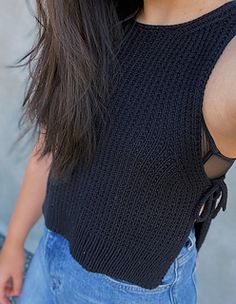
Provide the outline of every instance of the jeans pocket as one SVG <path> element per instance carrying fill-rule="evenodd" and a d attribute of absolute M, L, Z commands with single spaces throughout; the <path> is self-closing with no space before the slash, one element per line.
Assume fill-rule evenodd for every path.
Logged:
<path fill-rule="evenodd" d="M 197 302 L 197 296 L 196 265 L 196 261 L 197 257 L 196 250 L 192 249 L 189 254 L 188 254 L 181 259 L 181 264 L 178 264 L 178 268 L 177 269 L 178 273 L 178 277 L 176 282 L 172 290 L 172 297 L 174 301 L 174 303 L 189 304 L 196 304 Z M 196 246 L 192 247 L 193 249 Z"/>
<path fill-rule="evenodd" d="M 177 257 L 178 263 L 178 265 L 180 265 L 186 262 L 191 254 L 195 251 L 196 251 L 196 241 L 195 230 L 196 229 L 192 228 L 188 237 L 186 241 L 180 251 Z"/>
<path fill-rule="evenodd" d="M 101 275 L 108 283 L 114 287 L 119 289 L 123 289 L 135 292 L 141 293 L 145 293 L 149 294 L 158 293 L 165 291 L 172 286 L 175 282 L 177 278 L 177 262 L 175 259 L 174 262 L 171 264 L 163 278 L 160 284 L 155 288 L 150 289 L 142 287 L 132 282 L 121 279 L 116 278 L 103 274 L 100 273 L 100 277 Z"/>

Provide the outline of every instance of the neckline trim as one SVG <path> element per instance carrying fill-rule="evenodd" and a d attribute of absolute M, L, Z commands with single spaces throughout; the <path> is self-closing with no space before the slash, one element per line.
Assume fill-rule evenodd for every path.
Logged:
<path fill-rule="evenodd" d="M 212 20 L 219 15 L 220 15 L 226 11 L 230 10 L 230 8 L 234 6 L 236 7 L 236 1 L 232 0 L 221 5 L 212 10 L 201 15 L 200 16 L 188 21 L 179 23 L 171 24 L 148 24 L 137 21 L 134 17 L 134 23 L 136 26 L 141 28 L 154 30 L 157 29 L 181 29 L 186 27 L 197 26 L 207 22 L 208 21 Z"/>

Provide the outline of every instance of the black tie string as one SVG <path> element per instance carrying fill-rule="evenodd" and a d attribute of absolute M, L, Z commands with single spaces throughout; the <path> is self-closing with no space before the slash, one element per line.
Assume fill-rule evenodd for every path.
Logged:
<path fill-rule="evenodd" d="M 203 195 L 200 201 L 201 203 L 201 207 L 204 203 L 205 204 L 204 208 L 201 214 L 198 213 L 197 217 L 196 218 L 196 222 L 202 222 L 208 219 L 208 217 L 215 218 L 222 207 L 222 210 L 225 211 L 226 209 L 228 190 L 227 192 L 227 187 L 224 181 L 225 175 L 224 175 L 218 178 L 212 179 L 212 185 Z M 219 202 L 217 206 L 216 207 L 217 199 L 218 199 L 221 194 L 221 197 Z"/>

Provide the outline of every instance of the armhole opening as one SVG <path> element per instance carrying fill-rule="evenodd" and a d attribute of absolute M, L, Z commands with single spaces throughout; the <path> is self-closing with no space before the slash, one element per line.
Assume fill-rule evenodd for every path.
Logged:
<path fill-rule="evenodd" d="M 201 145 L 202 149 L 202 156 L 204 168 L 206 174 L 210 179 L 219 177 L 225 174 L 233 164 L 235 160 L 235 158 L 229 158 L 220 153 L 220 152 L 217 148 L 213 139 L 203 120 L 203 124 L 201 129 L 202 135 L 201 137 L 202 139 Z"/>
<path fill-rule="evenodd" d="M 197 147 L 199 157 L 201 157 L 201 165 L 200 171 L 204 180 L 210 185 L 211 179 L 220 177 L 226 173 L 233 163 L 236 158 L 231 158 L 227 157 L 220 152 L 215 143 L 206 125 L 203 115 L 202 107 L 205 94 L 206 87 L 209 79 L 216 65 L 220 59 L 224 52 L 226 48 L 230 43 L 236 36 L 236 28 L 234 24 L 233 26 L 223 37 L 221 41 L 218 41 L 218 45 L 215 51 L 215 55 L 209 63 L 209 69 L 205 70 L 203 76 L 203 80 L 200 85 L 202 92 L 200 105 L 199 112 L 201 124 L 200 123 L 198 131 L 199 137 L 200 146 Z"/>

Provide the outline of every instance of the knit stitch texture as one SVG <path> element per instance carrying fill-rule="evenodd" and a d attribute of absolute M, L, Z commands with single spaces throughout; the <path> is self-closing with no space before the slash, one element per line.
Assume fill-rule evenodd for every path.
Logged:
<path fill-rule="evenodd" d="M 202 106 L 205 87 L 213 68 L 226 46 L 236 34 L 236 2 L 231 1 L 193 20 L 183 23 L 171 25 L 147 25 L 134 20 L 132 28 L 126 36 L 118 55 L 121 74 L 115 73 L 110 78 L 114 86 L 114 91 L 106 106 L 110 115 L 109 126 L 101 134 L 92 165 L 87 170 L 82 162 L 78 163 L 69 182 L 55 181 L 49 175 L 43 210 L 46 226 L 69 240 L 71 254 L 83 267 L 90 271 L 103 273 L 112 277 L 129 281 L 142 287 L 152 289 L 160 285 L 163 277 L 183 246 L 195 223 L 198 251 L 204 241 L 212 220 L 221 208 L 226 209 L 227 189 L 224 181 L 225 175 L 216 179 L 210 179 L 205 173 L 201 156 L 201 146 Z M 201 219 L 198 215 L 204 201 L 209 207 L 207 216 Z M 222 195 L 217 208 L 215 202 Z"/>

